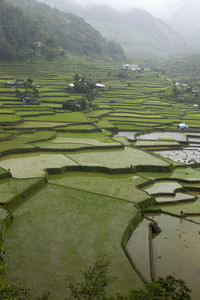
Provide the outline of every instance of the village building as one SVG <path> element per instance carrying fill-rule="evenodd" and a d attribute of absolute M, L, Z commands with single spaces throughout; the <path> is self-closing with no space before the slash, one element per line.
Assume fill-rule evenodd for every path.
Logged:
<path fill-rule="evenodd" d="M 105 85 L 100 83 L 96 83 L 95 86 L 100 89 L 104 89 L 106 86 Z"/>
<path fill-rule="evenodd" d="M 138 65 L 124 64 L 121 69 L 129 71 L 137 71 L 135 72 L 140 71 L 143 69 L 138 66 Z"/>
<path fill-rule="evenodd" d="M 70 101 L 65 101 L 67 102 L 63 103 L 63 109 L 75 111 L 81 111 L 82 109 L 82 105 L 81 101 L 77 101 L 69 100 Z"/>
<path fill-rule="evenodd" d="M 26 104 L 32 105 L 35 104 L 33 105 L 37 104 L 38 104 L 38 103 L 37 99 L 30 97 L 24 97 L 22 101 Z"/>
<path fill-rule="evenodd" d="M 8 88 L 24 88 L 25 84 L 24 80 L 17 79 L 14 81 L 8 81 L 4 83 L 4 86 Z"/>

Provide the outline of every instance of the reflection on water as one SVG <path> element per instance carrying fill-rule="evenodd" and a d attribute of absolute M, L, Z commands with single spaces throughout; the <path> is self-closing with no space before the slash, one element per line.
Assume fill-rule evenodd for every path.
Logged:
<path fill-rule="evenodd" d="M 53 153 L 45 153 L 39 152 L 37 153 L 25 154 L 21 154 L 9 155 L 5 157 L 0 160 L 0 165 L 2 168 L 9 169 L 12 174 L 13 177 L 20 178 L 28 178 L 39 177 L 44 175 L 44 169 L 47 168 L 57 168 L 62 167 L 68 165 L 75 165 L 75 163 L 63 154 Z"/>
<path fill-rule="evenodd" d="M 169 159 L 173 160 L 173 161 L 187 164 L 198 163 L 200 162 L 200 151 L 197 149 L 192 149 L 186 148 L 182 150 L 176 150 L 158 151 L 154 151 L 154 153 Z"/>
<path fill-rule="evenodd" d="M 149 221 L 145 219 L 143 219 L 142 223 L 139 224 L 139 225 L 134 231 L 129 241 L 128 242 L 127 248 L 137 268 L 142 274 L 146 280 L 151 281 L 150 270 L 149 247 Z"/>
<path fill-rule="evenodd" d="M 156 140 L 165 138 L 166 139 L 173 139 L 180 142 L 185 142 L 187 141 L 186 136 L 187 135 L 183 132 L 170 132 L 164 131 L 166 132 L 156 132 L 143 134 L 137 137 L 138 140 Z"/>
<path fill-rule="evenodd" d="M 136 131 L 119 131 L 118 134 L 115 135 L 115 137 L 123 137 L 121 136 L 125 137 L 130 140 L 135 140 L 135 137 Z"/>
<path fill-rule="evenodd" d="M 200 268 L 200 226 L 186 220 L 173 217 L 163 214 L 159 216 L 154 216 L 154 219 L 158 222 L 159 226 L 162 230 L 161 234 L 157 235 L 153 240 L 153 244 L 154 262 L 156 277 L 164 277 L 169 274 L 173 275 L 176 279 L 183 279 L 186 283 L 188 287 L 192 289 L 192 299 L 199 300 L 199 290 Z"/>

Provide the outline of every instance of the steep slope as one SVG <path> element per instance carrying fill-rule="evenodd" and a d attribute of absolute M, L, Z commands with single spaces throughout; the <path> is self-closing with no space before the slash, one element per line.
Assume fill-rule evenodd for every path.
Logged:
<path fill-rule="evenodd" d="M 110 53 L 110 45 L 101 35 L 101 34 L 90 25 L 86 23 L 83 19 L 74 15 L 70 13 L 65 13 L 58 10 L 50 8 L 48 5 L 38 2 L 34 0 L 9 0 L 19 7 L 23 8 L 27 16 L 33 17 L 35 21 L 39 24 L 44 31 L 51 35 L 55 37 L 59 45 L 66 51 L 74 54 L 85 55 L 89 55 L 103 57 L 115 55 L 123 55 L 123 49 L 117 45 L 114 46 L 116 53 Z"/>
<path fill-rule="evenodd" d="M 66 0 L 39 0 L 48 3 L 54 7 L 59 7 L 61 10 L 74 12 L 81 16 L 95 28 L 105 37 L 116 41 L 125 49 L 126 53 L 133 56 L 138 55 L 152 56 L 173 54 L 174 53 L 181 50 L 185 45 L 184 39 L 179 35 L 169 26 L 161 20 L 154 17 L 149 13 L 141 9 L 136 9 L 129 11 L 120 12 L 108 6 L 94 6 L 83 9 L 76 1 Z"/>
<path fill-rule="evenodd" d="M 52 37 L 43 32 L 38 24 L 31 18 L 25 15 L 22 10 L 10 4 L 5 1 L 1 0 L 0 5 L 1 5 L 0 14 L 0 59 L 9 60 L 13 60 L 17 58 L 29 57 L 35 55 L 36 52 L 35 43 L 39 41 L 43 42 L 44 46 L 43 51 L 48 44 L 48 40 Z M 56 43 L 52 40 L 51 47 L 51 51 L 56 49 L 57 47 Z M 44 50 L 44 55 L 46 54 Z"/>
<path fill-rule="evenodd" d="M 36 56 L 46 57 L 50 59 L 59 55 L 64 55 L 67 53 L 78 55 L 87 55 L 95 57 L 99 57 L 109 59 L 119 57 L 123 57 L 124 53 L 122 48 L 114 42 L 105 40 L 99 33 L 81 18 L 69 13 L 65 13 L 34 0 L 0 0 L 1 9 L 0 10 L 0 60 L 12 60 L 28 58 Z"/>
<path fill-rule="evenodd" d="M 90 21 L 92 25 L 100 31 L 105 37 L 114 39 L 123 46 L 128 54 L 139 55 L 148 55 L 153 56 L 173 53 L 179 50 L 185 44 L 181 37 L 177 34 L 167 25 L 144 10 L 136 9 L 130 12 L 123 12 L 121 13 L 110 8 L 105 7 L 97 8 L 94 7 L 89 10 L 85 11 L 84 15 L 85 19 Z"/>

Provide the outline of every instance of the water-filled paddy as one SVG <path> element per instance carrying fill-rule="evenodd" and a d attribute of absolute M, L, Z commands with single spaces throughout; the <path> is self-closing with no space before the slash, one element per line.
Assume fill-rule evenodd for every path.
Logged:
<path fill-rule="evenodd" d="M 59 168 L 65 166 L 72 166 L 77 164 L 63 154 L 53 153 L 49 153 L 37 152 L 39 153 L 21 154 L 10 155 L 0 159 L 0 165 L 2 168 L 9 169 L 12 174 L 13 177 L 20 178 L 28 178 L 44 176 L 44 169 L 47 168 Z"/>
<path fill-rule="evenodd" d="M 137 268 L 142 274 L 147 281 L 151 281 L 150 268 L 149 244 L 149 227 L 150 221 L 146 220 L 148 219 L 143 219 L 143 220 L 137 227 L 134 231 L 129 241 L 128 242 L 127 247 L 128 251 L 132 258 Z"/>
<path fill-rule="evenodd" d="M 171 165 L 169 163 L 150 154 L 141 150 L 129 148 L 125 148 L 124 150 L 106 151 L 95 151 L 81 152 L 67 155 L 79 164 L 82 165 L 97 166 L 101 166 L 111 168 L 130 168 L 132 164 L 132 166 L 159 166 L 166 167 Z"/>
<path fill-rule="evenodd" d="M 200 254 L 199 250 L 200 246 L 200 225 L 193 223 L 183 219 L 177 218 L 163 214 L 159 216 L 154 216 L 155 221 L 157 221 L 162 231 L 161 233 L 153 238 L 153 242 L 154 264 L 156 276 L 157 278 L 166 276 L 169 274 L 173 275 L 175 278 L 179 278 L 184 279 L 186 283 L 192 290 L 192 294 L 193 300 L 199 300 L 199 289 L 200 267 Z"/>
<path fill-rule="evenodd" d="M 185 142 L 187 141 L 186 134 L 185 132 L 176 132 L 165 131 L 161 132 L 156 132 L 148 133 L 137 136 L 137 139 L 140 140 L 140 139 L 145 140 L 156 140 L 165 138 L 166 139 L 173 139 L 180 142 Z"/>
<path fill-rule="evenodd" d="M 189 213 L 196 214 L 200 213 L 200 198 L 199 198 L 195 201 L 194 201 L 186 203 L 179 203 L 170 205 L 168 204 L 166 205 L 162 205 L 161 210 L 165 212 L 175 214 L 180 216 L 181 215 L 181 211 L 186 212 L 184 213 Z"/>
<path fill-rule="evenodd" d="M 105 137 L 104 139 L 86 138 L 77 138 L 73 137 L 69 138 L 65 137 L 59 137 L 61 136 L 57 137 L 53 140 L 50 142 L 57 144 L 80 144 L 85 144 L 95 146 L 113 146 L 118 145 L 120 144 L 112 140 Z"/>
<path fill-rule="evenodd" d="M 154 153 L 166 158 L 168 158 L 174 161 L 174 162 L 178 162 L 187 164 L 198 163 L 200 162 L 200 151 L 196 149 L 188 149 L 186 148 L 182 150 L 176 150 L 158 151 L 154 151 Z"/>
<path fill-rule="evenodd" d="M 125 137 L 130 140 L 135 140 L 135 137 L 136 131 L 120 131 L 115 135 L 113 136 L 118 137 L 123 137 L 121 136 Z"/>
<path fill-rule="evenodd" d="M 176 195 L 174 196 L 157 196 L 156 198 L 156 202 L 160 204 L 167 202 L 175 202 L 192 201 L 196 199 L 197 198 L 193 195 L 192 195 L 184 193 L 176 193 Z"/>
<path fill-rule="evenodd" d="M 174 194 L 176 190 L 182 188 L 182 185 L 179 183 L 175 181 L 170 181 L 165 180 L 157 182 L 156 182 L 144 188 L 143 188 L 147 193 L 152 195 L 161 194 Z"/>

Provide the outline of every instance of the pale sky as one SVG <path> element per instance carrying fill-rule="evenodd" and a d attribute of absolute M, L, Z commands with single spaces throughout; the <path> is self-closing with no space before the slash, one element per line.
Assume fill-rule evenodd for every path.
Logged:
<path fill-rule="evenodd" d="M 153 15 L 158 17 L 165 16 L 172 14 L 174 9 L 176 9 L 179 7 L 192 11 L 196 10 L 196 9 L 200 11 L 200 0 L 77 0 L 78 3 L 85 6 L 85 5 L 98 4 L 104 4 L 109 5 L 116 8 L 120 10 L 125 9 L 129 9 L 135 7 L 143 8 L 153 14 Z"/>

